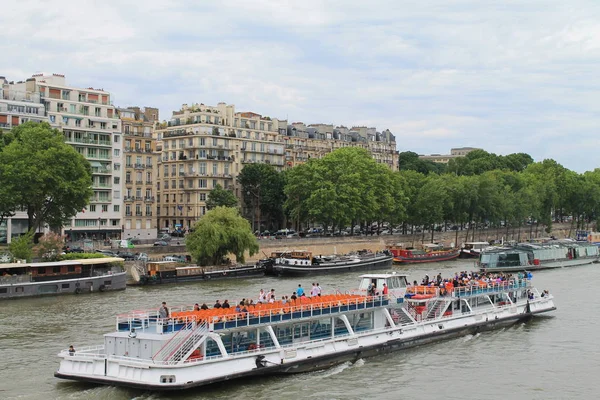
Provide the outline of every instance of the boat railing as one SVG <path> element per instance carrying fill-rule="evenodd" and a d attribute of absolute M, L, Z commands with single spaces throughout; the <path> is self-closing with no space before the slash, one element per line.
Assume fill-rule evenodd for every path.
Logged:
<path fill-rule="evenodd" d="M 31 275 L 27 274 L 23 274 L 21 275 L 12 275 L 0 276 L 0 285 L 7 285 L 12 284 L 27 283 L 32 282 L 32 278 Z"/>
<path fill-rule="evenodd" d="M 93 346 L 80 347 L 76 348 L 74 353 L 70 353 L 68 349 L 64 349 L 60 351 L 59 356 L 72 356 L 92 358 L 105 357 L 104 345 L 97 345 Z"/>
<path fill-rule="evenodd" d="M 518 279 L 514 280 L 490 283 L 471 282 L 468 286 L 455 287 L 452 291 L 452 297 L 461 297 L 476 296 L 484 294 L 493 293 L 505 292 L 505 291 L 531 287 L 531 282 L 527 279 Z"/>

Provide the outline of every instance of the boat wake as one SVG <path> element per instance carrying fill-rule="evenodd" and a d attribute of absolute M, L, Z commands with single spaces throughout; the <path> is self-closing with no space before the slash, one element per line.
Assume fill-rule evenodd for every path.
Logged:
<path fill-rule="evenodd" d="M 319 374 L 321 378 L 326 378 L 337 375 L 341 373 L 345 370 L 349 368 L 353 365 L 351 362 L 345 362 L 329 369 L 323 371 Z M 364 365 L 364 360 L 363 363 Z"/>
<path fill-rule="evenodd" d="M 481 334 L 482 333 L 477 333 L 474 335 L 470 334 L 465 336 L 463 339 L 463 342 L 471 341 L 472 340 L 478 338 Z"/>

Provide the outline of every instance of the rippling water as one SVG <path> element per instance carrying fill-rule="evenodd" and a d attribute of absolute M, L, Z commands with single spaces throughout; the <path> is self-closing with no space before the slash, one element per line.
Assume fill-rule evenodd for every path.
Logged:
<path fill-rule="evenodd" d="M 256 298 L 259 290 L 275 288 L 278 296 L 292 293 L 300 282 L 310 290 L 312 278 L 296 279 L 256 278 L 243 281 L 217 281 L 186 284 L 178 287 L 169 285 L 141 288 L 129 288 L 125 291 L 87 295 L 25 299 L 0 302 L 0 399 L 228 399 L 362 399 L 367 398 L 390 399 L 408 398 L 479 399 L 556 399 L 597 398 L 596 380 L 600 369 L 600 348 L 597 344 L 600 302 L 596 289 L 600 271 L 600 264 L 580 267 L 537 272 L 534 276 L 534 284 L 540 289 L 549 289 L 554 295 L 558 310 L 544 317 L 497 331 L 458 338 L 378 357 L 340 365 L 328 370 L 290 376 L 245 380 L 179 393 L 158 394 L 112 387 L 89 385 L 55 379 L 52 374 L 58 365 L 57 352 L 71 344 L 78 346 L 101 344 L 103 334 L 114 329 L 114 315 L 134 309 L 156 307 L 164 300 L 170 305 L 204 302 L 211 304 L 217 299 L 235 301 L 248 296 Z M 471 268 L 472 264 L 456 261 L 443 266 L 431 264 L 409 269 L 394 267 L 397 271 L 409 273 L 409 280 L 420 279 L 425 273 L 449 275 L 456 271 Z M 325 292 L 355 288 L 358 281 L 356 273 L 317 277 Z"/>

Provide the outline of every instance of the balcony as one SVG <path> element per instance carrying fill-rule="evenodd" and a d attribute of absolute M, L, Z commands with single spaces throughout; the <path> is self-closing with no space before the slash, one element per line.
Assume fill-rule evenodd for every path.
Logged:
<path fill-rule="evenodd" d="M 126 211 L 125 214 L 125 216 L 131 217 L 132 216 L 132 212 L 130 211 Z"/>
<path fill-rule="evenodd" d="M 136 183 L 138 185 L 142 185 L 143 183 L 143 181 L 141 180 L 136 180 L 135 184 Z"/>
<path fill-rule="evenodd" d="M 126 180 L 125 183 L 126 184 L 130 185 L 134 183 L 133 182 L 132 180 Z"/>
<path fill-rule="evenodd" d="M 124 196 L 124 201 L 127 202 L 132 202 L 134 201 L 134 197 L 132 196 Z"/>
<path fill-rule="evenodd" d="M 139 217 L 143 216 L 142 212 L 140 211 L 136 211 L 135 216 L 141 216 Z"/>
<path fill-rule="evenodd" d="M 147 212 L 146 211 L 145 216 L 152 216 L 152 212 Z"/>
<path fill-rule="evenodd" d="M 144 169 L 146 167 L 145 164 L 140 164 L 136 163 L 135 165 L 134 163 L 134 168 L 137 169 Z"/>
<path fill-rule="evenodd" d="M 144 196 L 144 202 L 151 203 L 153 203 L 155 200 L 154 196 L 149 196 L 151 197 L 146 196 L 145 198 Z"/>

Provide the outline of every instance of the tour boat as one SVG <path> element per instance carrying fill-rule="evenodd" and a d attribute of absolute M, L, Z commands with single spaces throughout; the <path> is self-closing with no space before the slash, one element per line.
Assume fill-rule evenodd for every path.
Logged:
<path fill-rule="evenodd" d="M 373 252 L 365 250 L 346 255 L 314 256 L 311 252 L 303 250 L 294 250 L 273 253 L 270 261 L 262 263 L 266 266 L 265 274 L 276 276 L 301 276 L 362 270 L 389 269 L 392 263 L 392 255 L 386 251 L 373 253 Z"/>
<path fill-rule="evenodd" d="M 555 309 L 553 296 L 546 291 L 539 292 L 527 279 L 513 279 L 497 283 L 474 282 L 464 287 L 450 287 L 408 286 L 406 275 L 387 273 L 362 275 L 358 291 L 316 296 L 312 298 L 302 297 L 292 302 L 261 304 L 240 309 L 224 308 L 194 311 L 192 307 L 175 307 L 168 316 L 158 310 L 135 311 L 117 316 L 115 330 L 104 335 L 104 343 L 95 346 L 66 349 L 59 352 L 60 364 L 55 374 L 57 378 L 159 391 L 185 389 L 246 377 L 296 373 L 324 369 L 337 364 L 436 341 L 502 327 Z"/>
<path fill-rule="evenodd" d="M 424 250 L 419 250 L 411 248 L 404 248 L 401 246 L 391 246 L 387 248 L 392 254 L 394 263 L 404 263 L 408 264 L 432 262 L 447 261 L 457 258 L 460 254 L 460 249 L 444 249 L 439 245 L 435 245 L 429 246 L 425 245 L 426 249 Z"/>
<path fill-rule="evenodd" d="M 123 266 L 123 258 L 107 257 L 87 259 L 58 261 L 56 262 L 16 263 L 0 264 L 0 299 L 26 297 L 30 296 L 89 293 L 95 291 L 121 290 L 126 288 L 126 273 Z"/>
<path fill-rule="evenodd" d="M 487 249 L 481 253 L 478 264 L 481 270 L 487 272 L 504 272 L 528 270 L 528 271 L 566 267 L 583 265 L 592 263 L 598 261 L 599 253 L 598 247 L 592 244 L 566 241 L 556 241 L 542 244 L 521 243 L 511 247 Z"/>
<path fill-rule="evenodd" d="M 255 265 L 240 265 L 203 267 L 195 265 L 189 265 L 171 261 L 159 261 L 153 262 L 139 263 L 131 268 L 131 274 L 134 281 L 129 284 L 136 285 L 146 285 L 200 281 L 215 279 L 264 276 L 265 271 L 265 267 L 258 263 Z"/>

